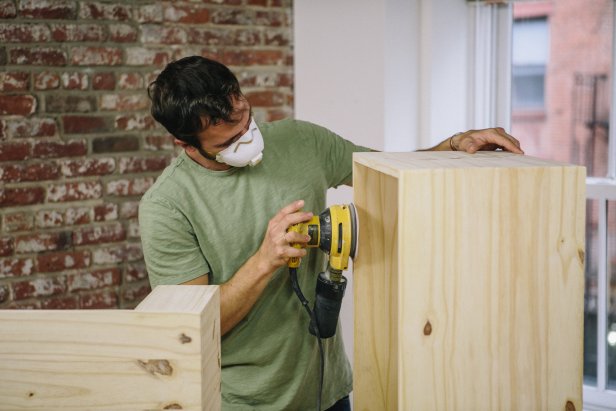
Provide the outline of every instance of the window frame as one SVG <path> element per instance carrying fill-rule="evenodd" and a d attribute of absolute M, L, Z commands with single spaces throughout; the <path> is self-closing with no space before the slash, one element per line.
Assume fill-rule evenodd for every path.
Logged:
<path fill-rule="evenodd" d="M 469 37 L 468 125 L 472 128 L 486 128 L 496 124 L 511 129 L 511 89 L 513 6 L 513 0 L 499 3 L 472 2 L 468 3 Z M 607 215 L 608 201 L 616 201 L 616 127 L 609 127 L 608 175 L 604 178 L 588 177 L 586 181 L 587 200 L 598 200 L 599 208 L 598 234 L 599 240 L 597 338 L 597 387 L 583 385 L 583 406 L 585 411 L 616 411 L 616 390 L 607 390 L 607 341 L 608 267 L 608 248 Z M 612 58 L 611 75 L 613 80 L 611 92 L 610 123 L 616 125 L 616 0 L 614 5 L 612 43 Z"/>

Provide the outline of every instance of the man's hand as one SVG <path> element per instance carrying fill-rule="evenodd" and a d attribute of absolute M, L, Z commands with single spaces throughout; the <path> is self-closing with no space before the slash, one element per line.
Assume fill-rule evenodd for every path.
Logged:
<path fill-rule="evenodd" d="M 305 248 L 295 248 L 290 244 L 297 243 L 306 243 L 310 240 L 309 236 L 303 235 L 296 232 L 286 232 L 291 225 L 310 220 L 314 214 L 307 212 L 300 211 L 304 204 L 304 200 L 299 200 L 284 207 L 269 221 L 267 230 L 262 243 L 255 256 L 258 258 L 260 264 L 266 272 L 271 272 L 280 267 L 287 264 L 291 257 L 303 257 L 307 254 Z"/>
<path fill-rule="evenodd" d="M 471 154 L 480 150 L 485 151 L 495 150 L 499 148 L 504 150 L 518 154 L 524 154 L 520 146 L 520 142 L 512 136 L 505 132 L 503 128 L 498 127 L 479 130 L 470 130 L 466 132 L 456 134 L 448 139 L 450 148 L 455 151 L 464 151 Z"/>

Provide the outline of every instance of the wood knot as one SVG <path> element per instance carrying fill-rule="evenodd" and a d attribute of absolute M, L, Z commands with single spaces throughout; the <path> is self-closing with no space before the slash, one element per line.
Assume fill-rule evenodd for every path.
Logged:
<path fill-rule="evenodd" d="M 432 331 L 432 327 L 430 322 L 428 320 L 425 325 L 423 331 L 424 335 L 429 336 L 427 335 L 431 335 Z"/>
<path fill-rule="evenodd" d="M 172 403 L 172 404 L 167 405 L 162 409 L 183 409 L 183 408 L 180 404 L 176 403 Z"/>
<path fill-rule="evenodd" d="M 183 333 L 182 333 L 179 337 L 181 344 L 186 344 L 191 342 L 192 340 L 192 338 Z"/>
<path fill-rule="evenodd" d="M 578 251 L 578 255 L 581 263 L 583 265 L 585 262 L 585 251 L 583 249 L 579 249 Z"/>
<path fill-rule="evenodd" d="M 34 392 L 29 392 L 28 397 L 32 397 L 36 394 Z"/>
<path fill-rule="evenodd" d="M 166 376 L 172 375 L 173 369 L 168 360 L 149 360 L 146 362 L 139 360 L 137 362 L 139 366 L 152 375 L 158 374 Z"/>
<path fill-rule="evenodd" d="M 576 411 L 576 408 L 572 401 L 567 401 L 565 408 L 565 411 Z"/>

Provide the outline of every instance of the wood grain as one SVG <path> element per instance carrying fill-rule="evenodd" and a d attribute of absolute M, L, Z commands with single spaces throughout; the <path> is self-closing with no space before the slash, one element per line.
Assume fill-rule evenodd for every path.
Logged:
<path fill-rule="evenodd" d="M 463 153 L 432 153 L 374 153 L 355 156 L 355 202 L 360 218 L 360 255 L 354 265 L 355 303 L 355 409 L 446 410 L 564 410 L 568 401 L 578 410 L 582 410 L 582 363 L 585 176 L 583 168 L 505 153 L 482 153 L 474 156 Z M 376 342 L 374 347 L 359 338 L 397 332 L 398 343 Z M 397 360 L 397 380 L 366 371 L 380 369 Z M 358 392 L 371 385 L 383 387 L 384 396 L 364 396 Z M 379 311 L 386 304 L 395 304 L 387 308 L 389 320 Z M 391 228 L 393 212 L 397 212 L 397 227 Z M 397 398 L 397 406 L 390 406 L 393 396 Z M 392 257 L 397 260 L 397 270 L 391 262 Z M 382 292 L 383 284 L 391 290 Z"/>
<path fill-rule="evenodd" d="M 214 286 L 160 286 L 135 310 L 0 310 L 0 410 L 106 410 L 175 409 L 212 410 L 220 409 L 220 349 L 218 288 Z"/>

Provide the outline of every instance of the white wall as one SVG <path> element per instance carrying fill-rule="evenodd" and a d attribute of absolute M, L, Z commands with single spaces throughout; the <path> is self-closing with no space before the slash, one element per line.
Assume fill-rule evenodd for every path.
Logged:
<path fill-rule="evenodd" d="M 430 146 L 456 132 L 466 129 L 467 7 L 464 0 L 294 0 L 295 58 L 295 117 L 320 124 L 354 142 L 377 150 L 396 151 L 407 151 Z M 352 282 L 347 289 L 342 315 L 343 333 L 348 354 L 352 358 L 353 345 Z M 352 188 L 331 190 L 328 196 L 329 205 L 352 202 Z"/>

